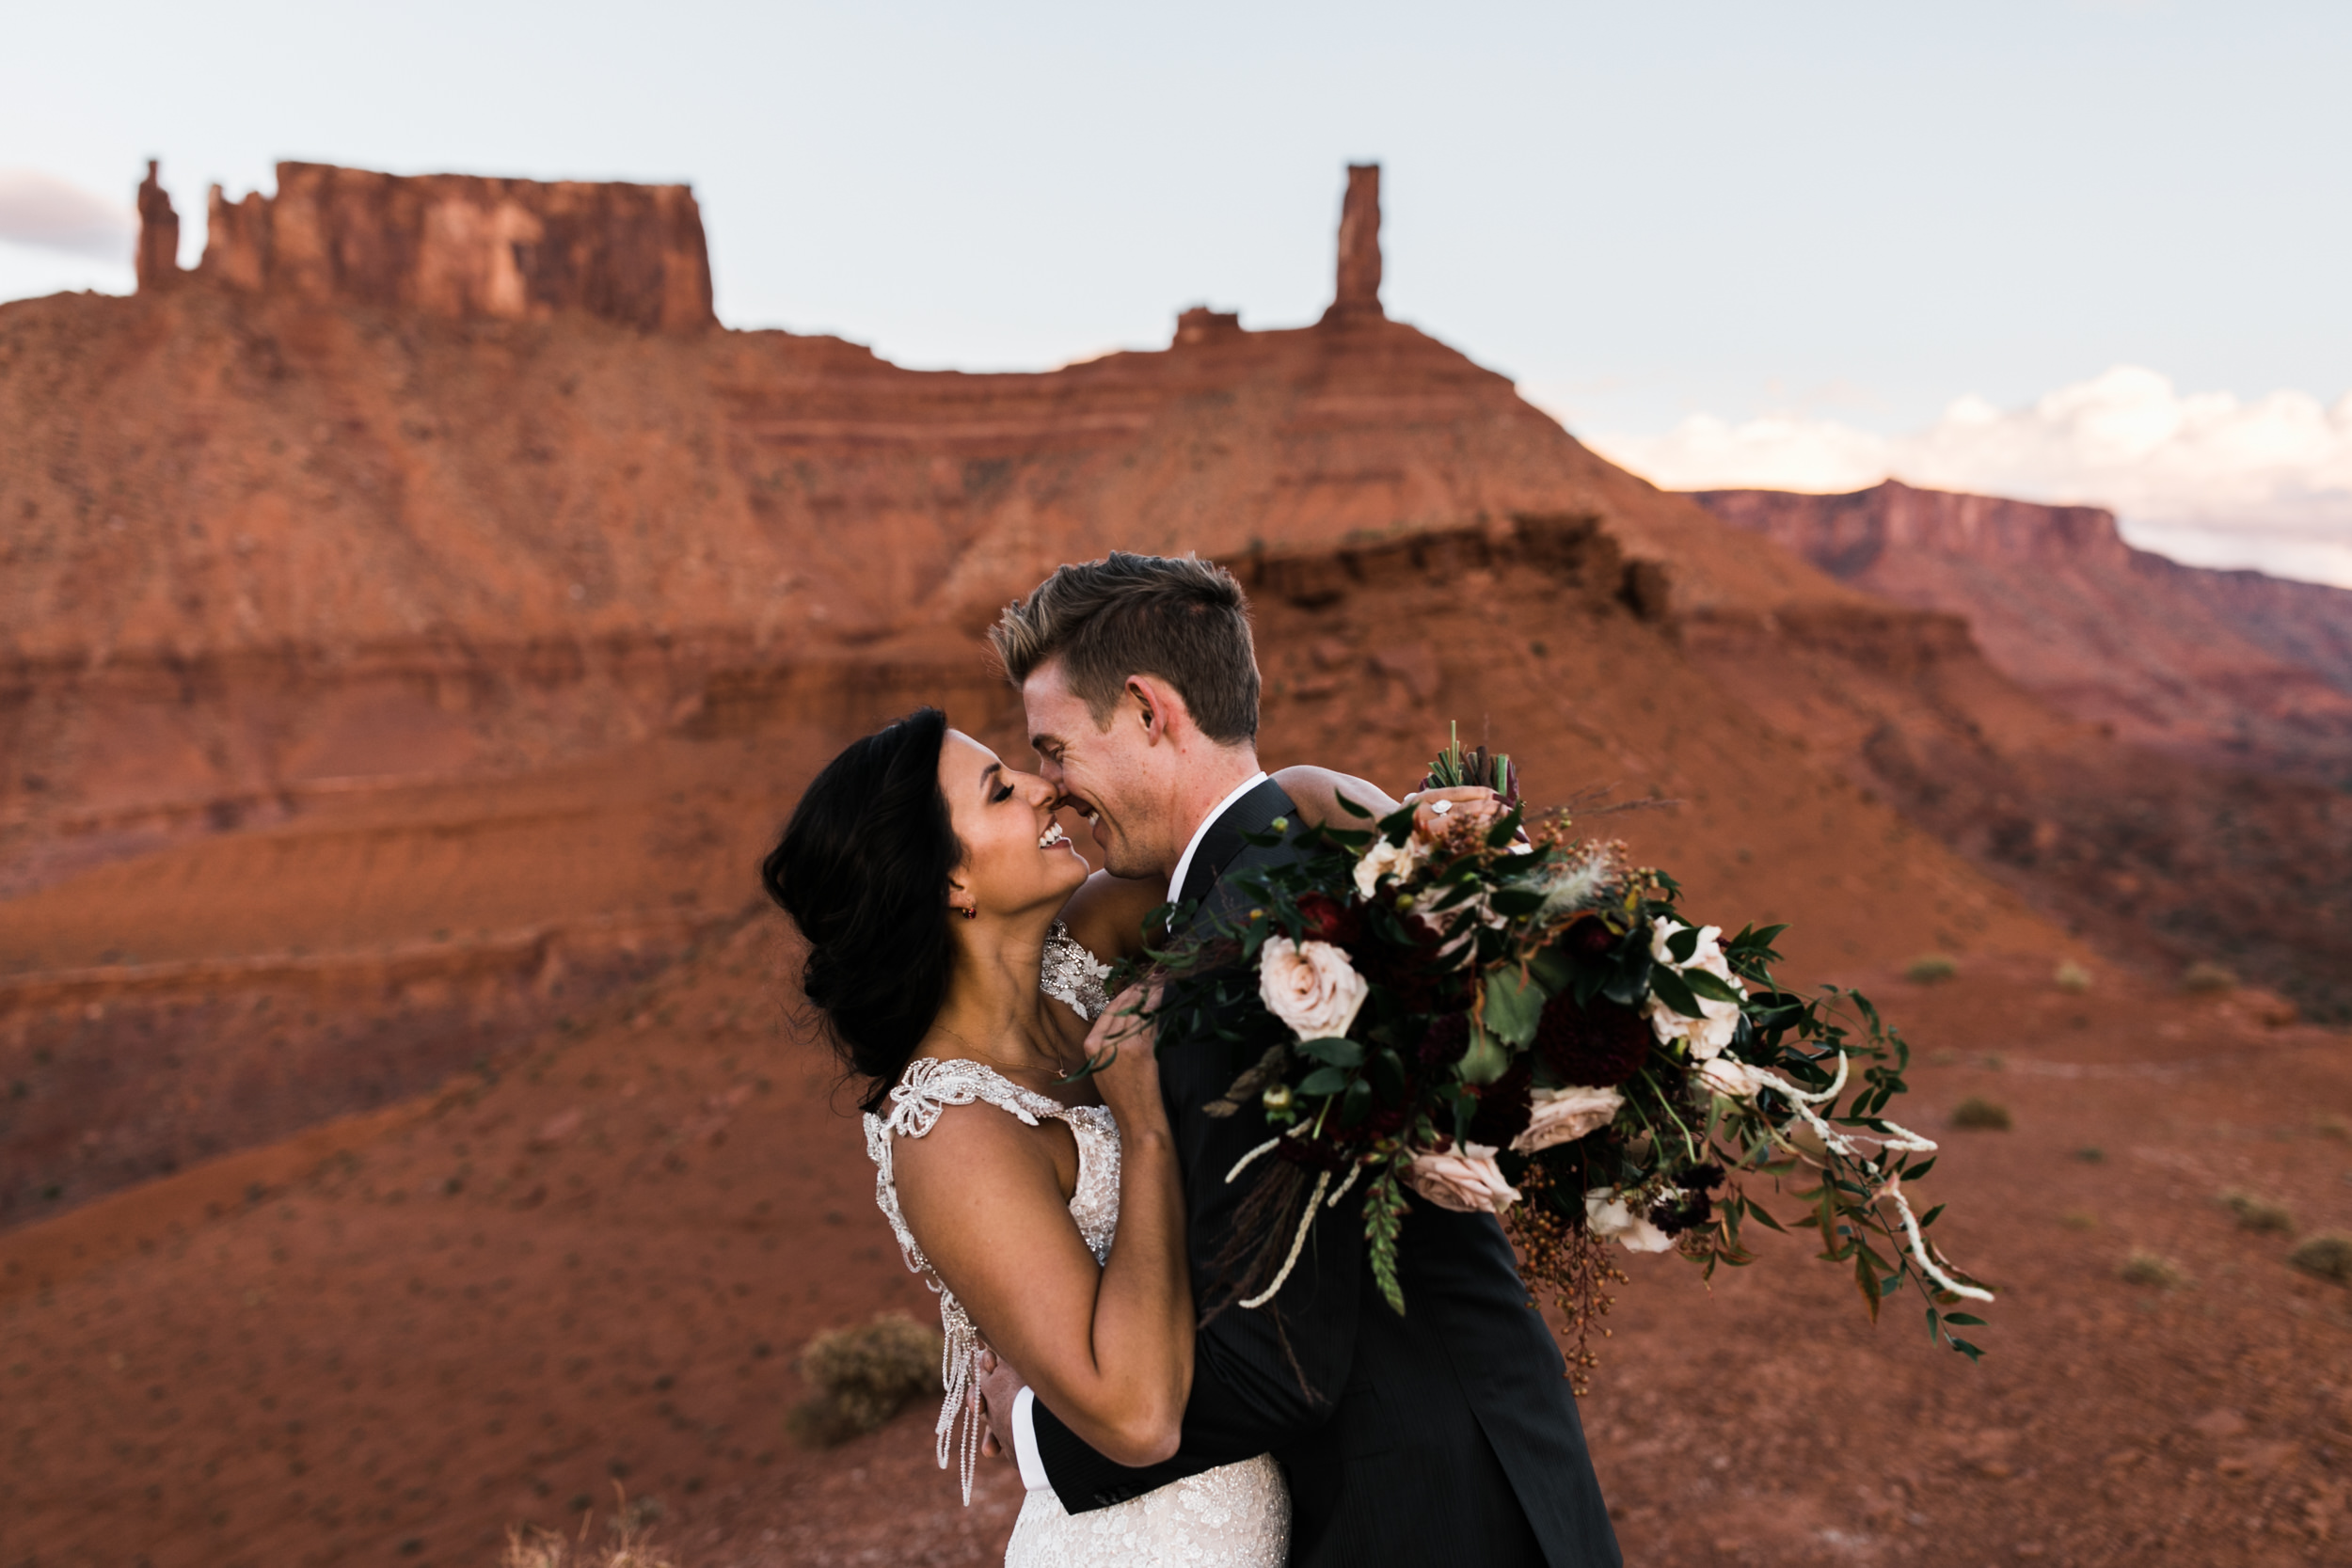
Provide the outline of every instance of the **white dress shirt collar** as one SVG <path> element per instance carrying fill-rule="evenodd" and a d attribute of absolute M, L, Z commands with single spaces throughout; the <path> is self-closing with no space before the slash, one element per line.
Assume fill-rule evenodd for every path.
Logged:
<path fill-rule="evenodd" d="M 1242 783 L 1203 817 L 1194 832 L 1172 874 L 1169 885 L 1168 901 L 1172 903 L 1179 900 L 1192 862 L 1201 843 L 1215 823 L 1248 793 L 1269 780 L 1269 775 L 1261 769 Z"/>

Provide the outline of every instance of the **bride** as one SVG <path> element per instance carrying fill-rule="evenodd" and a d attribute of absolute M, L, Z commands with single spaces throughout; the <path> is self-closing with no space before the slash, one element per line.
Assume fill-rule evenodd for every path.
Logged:
<path fill-rule="evenodd" d="M 959 1456 L 966 1502 L 981 1435 L 976 1383 L 982 1342 L 1015 1366 L 1056 1416 L 1105 1457 L 1136 1467 L 1173 1455 L 1193 1375 L 1194 1323 L 1180 1178 L 1150 1032 L 1103 995 L 1104 958 L 1135 954 L 1144 915 L 1164 899 L 1159 884 L 1093 875 L 1056 821 L 1057 793 L 925 708 L 850 746 L 813 781 L 763 868 L 763 882 L 810 943 L 803 983 L 849 1069 L 862 1084 L 868 1151 L 878 1168 L 877 1197 L 911 1266 L 938 1291 L 946 1343 L 939 1463 Z M 1009 1568 L 1181 1561 L 1232 1568 L 1278 1568 L 1287 1557 L 1291 1505 L 1279 1465 L 1263 1455 L 1188 1477 L 1113 1506 L 1072 1517 L 1041 1481 L 1028 1490 L 1007 1553 Z M 1304 817 L 1329 817 L 1335 787 L 1377 807 L 1388 798 L 1366 784 L 1316 768 L 1278 774 Z M 1073 1083 L 1072 1070 L 1107 1052 L 1108 1066 Z"/>

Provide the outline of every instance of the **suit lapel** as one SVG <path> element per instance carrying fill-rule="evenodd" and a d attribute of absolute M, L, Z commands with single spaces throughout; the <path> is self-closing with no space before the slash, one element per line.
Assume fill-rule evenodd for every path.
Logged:
<path fill-rule="evenodd" d="M 1266 832 L 1277 818 L 1295 814 L 1295 805 L 1277 783 L 1270 778 L 1220 813 L 1204 836 L 1188 867 L 1180 900 L 1199 911 L 1225 871 L 1246 847 L 1246 835 Z"/>

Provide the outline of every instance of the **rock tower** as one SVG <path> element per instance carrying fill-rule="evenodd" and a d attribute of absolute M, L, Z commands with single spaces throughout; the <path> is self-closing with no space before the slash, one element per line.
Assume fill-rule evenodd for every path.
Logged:
<path fill-rule="evenodd" d="M 1350 165 L 1339 234 L 1336 298 L 1327 316 L 1381 315 L 1379 293 L 1382 273 L 1379 195 L 1380 165 Z"/>

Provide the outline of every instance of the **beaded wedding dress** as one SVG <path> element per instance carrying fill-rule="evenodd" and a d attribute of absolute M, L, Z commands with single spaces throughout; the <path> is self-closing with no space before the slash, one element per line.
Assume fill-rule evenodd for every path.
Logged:
<path fill-rule="evenodd" d="M 946 1393 L 936 1429 L 939 1465 L 960 1460 L 964 1500 L 968 1505 L 980 1433 L 976 1408 L 978 1337 L 964 1308 L 936 1277 L 903 1220 L 895 1188 L 892 1157 L 894 1138 L 925 1136 L 949 1105 L 988 1103 L 1032 1126 L 1046 1117 L 1065 1122 L 1076 1141 L 1080 1167 L 1070 1212 L 1099 1263 L 1107 1259 L 1116 1227 L 1120 1191 L 1120 1142 L 1117 1123 L 1104 1106 L 1065 1106 L 970 1060 L 913 1060 L 890 1094 L 887 1113 L 865 1117 L 867 1149 L 877 1167 L 877 1199 L 908 1264 L 939 1296 L 945 1344 L 942 1371 Z M 1195 1568 L 1280 1568 L 1287 1559 L 1290 1497 L 1279 1465 L 1268 1455 L 1201 1472 L 1109 1508 L 1070 1515 L 1049 1486 L 1028 1491 L 1008 1548 L 1006 1568 L 1123 1568 L 1127 1565 L 1191 1565 Z M 1046 947 L 1040 987 L 1090 1021 L 1108 1004 L 1101 981 L 1109 972 L 1057 923 Z"/>

